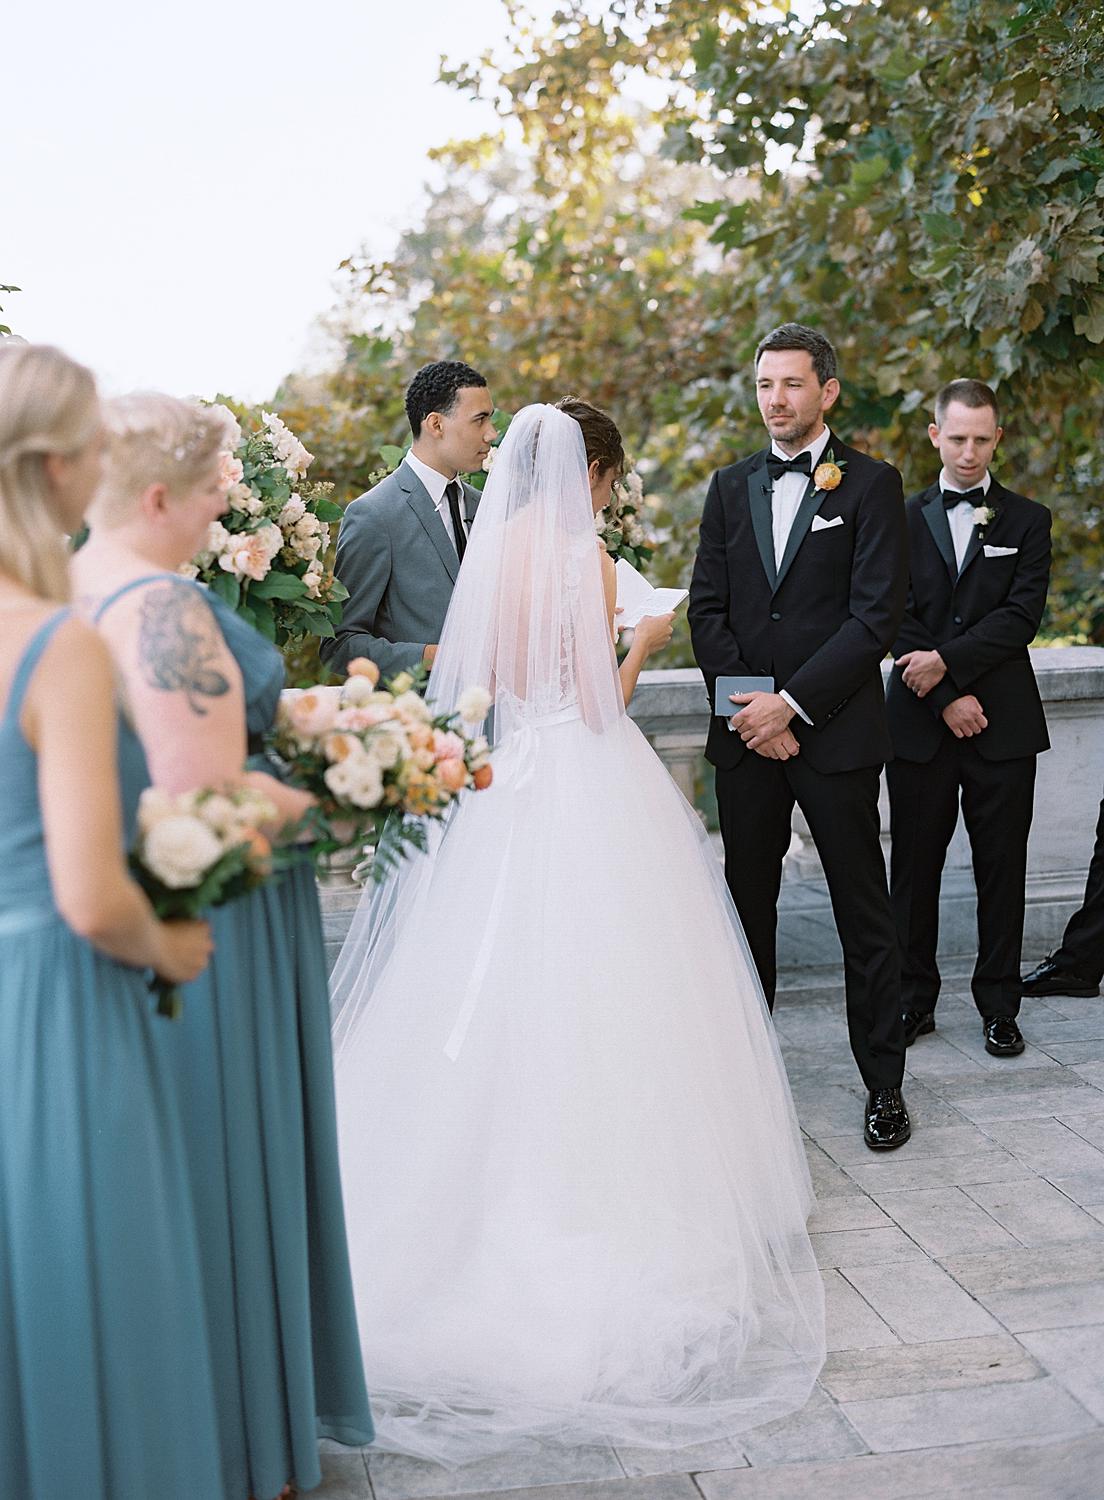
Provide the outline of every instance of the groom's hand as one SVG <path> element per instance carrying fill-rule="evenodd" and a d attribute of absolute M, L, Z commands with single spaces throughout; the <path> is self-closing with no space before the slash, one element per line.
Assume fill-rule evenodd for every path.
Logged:
<path fill-rule="evenodd" d="M 787 730 L 795 711 L 779 693 L 752 692 L 743 694 L 732 694 L 730 699 L 733 703 L 748 705 L 732 717 L 731 722 L 748 748 L 756 750 L 767 741 L 773 740 Z"/>
<path fill-rule="evenodd" d="M 438 648 L 438 644 L 425 644 L 423 651 L 423 664 L 428 667 L 433 667 L 436 652 Z"/>
<path fill-rule="evenodd" d="M 905 654 L 894 663 L 903 669 L 902 673 L 904 684 L 919 697 L 924 697 L 943 679 L 947 670 L 946 665 L 938 651 L 915 650 Z"/>
<path fill-rule="evenodd" d="M 772 739 L 763 742 L 756 747 L 756 753 L 765 758 L 783 761 L 797 756 L 800 751 L 800 744 L 788 729 Z"/>

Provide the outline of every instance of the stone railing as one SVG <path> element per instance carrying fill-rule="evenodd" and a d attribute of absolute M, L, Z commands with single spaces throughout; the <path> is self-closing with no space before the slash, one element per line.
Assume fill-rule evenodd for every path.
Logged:
<path fill-rule="evenodd" d="M 1047 717 L 1053 749 L 1039 758 L 1035 811 L 1030 843 L 1025 955 L 1037 955 L 1056 944 L 1069 914 L 1081 901 L 1104 780 L 1104 647 L 1033 648 L 1031 655 Z M 708 723 L 708 707 L 702 676 L 695 668 L 643 672 L 630 710 L 690 800 L 713 780 L 702 754 Z M 840 955 L 823 876 L 803 818 L 796 809 L 780 904 L 779 961 L 785 971 L 829 968 L 839 965 Z M 967 841 L 960 822 L 949 852 L 943 887 L 940 952 L 945 955 L 972 958 L 975 943 L 974 892 Z M 883 777 L 882 810 L 883 841 L 888 856 L 888 814 Z"/>

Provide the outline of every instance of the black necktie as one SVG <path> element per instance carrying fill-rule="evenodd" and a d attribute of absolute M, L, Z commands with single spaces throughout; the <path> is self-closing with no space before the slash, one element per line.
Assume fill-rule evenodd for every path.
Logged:
<path fill-rule="evenodd" d="M 766 463 L 767 469 L 772 482 L 789 473 L 801 473 L 809 476 L 812 471 L 811 454 L 807 450 L 788 460 L 779 457 L 772 452 L 767 456 Z"/>
<path fill-rule="evenodd" d="M 460 505 L 460 498 L 461 492 L 459 483 L 455 480 L 448 483 L 446 487 L 446 492 L 457 554 L 460 561 L 464 558 L 467 541 Z"/>
<path fill-rule="evenodd" d="M 984 487 L 976 487 L 965 492 L 949 491 L 941 491 L 943 503 L 946 509 L 950 510 L 959 504 L 965 502 L 974 505 L 980 504 L 984 499 L 985 493 Z"/>

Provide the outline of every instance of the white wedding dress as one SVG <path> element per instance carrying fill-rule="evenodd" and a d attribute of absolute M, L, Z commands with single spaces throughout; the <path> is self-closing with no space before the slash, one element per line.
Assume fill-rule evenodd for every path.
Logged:
<path fill-rule="evenodd" d="M 494 687 L 494 786 L 466 798 L 431 848 L 363 903 L 335 973 L 339 1137 L 358 1318 L 380 1449 L 456 1464 L 540 1442 L 670 1448 L 733 1435 L 802 1407 L 824 1359 L 823 1292 L 804 1222 L 814 1200 L 784 1069 L 742 930 L 700 822 L 619 702 L 579 426 L 552 407 L 529 407 L 514 420 L 484 496 L 433 672 L 432 695 L 445 704 L 474 681 Z"/>

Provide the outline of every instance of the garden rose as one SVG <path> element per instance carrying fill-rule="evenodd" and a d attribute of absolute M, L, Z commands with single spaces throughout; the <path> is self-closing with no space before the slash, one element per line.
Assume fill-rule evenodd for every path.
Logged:
<path fill-rule="evenodd" d="M 369 679 L 374 687 L 379 682 L 380 670 L 376 663 L 367 657 L 358 657 L 349 661 L 346 669 L 348 677 L 363 677 Z"/>
<path fill-rule="evenodd" d="M 458 759 L 463 760 L 464 750 L 464 740 L 454 732 L 435 730 L 433 734 L 433 742 L 432 746 L 435 760 L 439 763 L 450 760 Z"/>
<path fill-rule="evenodd" d="M 144 861 L 153 874 L 166 886 L 173 889 L 189 888 L 200 884 L 204 875 L 223 855 L 223 846 L 213 830 L 197 817 L 174 814 L 158 820 L 144 836 Z"/>
<path fill-rule="evenodd" d="M 462 719 L 469 723 L 477 723 L 485 718 L 491 706 L 492 700 L 491 695 L 483 687 L 472 687 L 462 694 L 457 705 L 457 711 Z"/>

